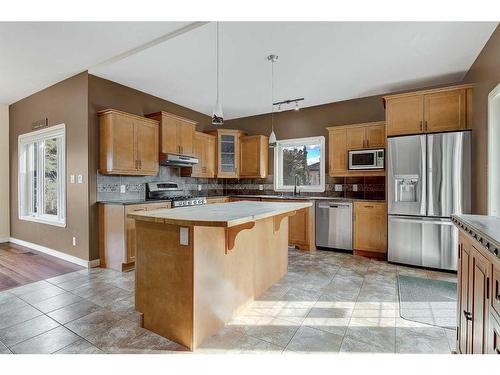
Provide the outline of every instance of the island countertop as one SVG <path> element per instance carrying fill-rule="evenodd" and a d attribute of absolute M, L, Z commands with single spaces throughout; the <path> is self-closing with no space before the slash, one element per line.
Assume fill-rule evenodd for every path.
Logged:
<path fill-rule="evenodd" d="M 236 202 L 195 206 L 170 209 L 160 209 L 152 211 L 144 211 L 131 213 L 127 216 L 140 221 L 144 221 L 185 226 L 199 226 L 222 227 L 227 228 L 262 219 L 292 212 L 312 206 L 311 202 L 263 202 L 241 201 Z"/>

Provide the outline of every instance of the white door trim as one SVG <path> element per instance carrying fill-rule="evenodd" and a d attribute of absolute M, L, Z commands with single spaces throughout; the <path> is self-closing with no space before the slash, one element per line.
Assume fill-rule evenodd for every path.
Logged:
<path fill-rule="evenodd" d="M 500 186 L 500 83 L 488 94 L 488 147 L 487 170 L 487 195 L 488 215 L 500 217 L 500 198 L 498 195 L 498 186 Z"/>

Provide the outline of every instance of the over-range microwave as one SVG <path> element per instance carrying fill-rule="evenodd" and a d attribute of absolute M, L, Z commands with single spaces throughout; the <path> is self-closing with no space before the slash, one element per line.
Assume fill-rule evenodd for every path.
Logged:
<path fill-rule="evenodd" d="M 352 170 L 375 169 L 384 169 L 384 163 L 385 149 L 372 149 L 370 150 L 354 150 L 348 151 L 348 169 Z"/>

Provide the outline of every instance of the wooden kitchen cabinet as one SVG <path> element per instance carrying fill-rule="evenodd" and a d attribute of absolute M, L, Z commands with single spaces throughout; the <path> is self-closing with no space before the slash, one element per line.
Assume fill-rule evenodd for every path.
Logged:
<path fill-rule="evenodd" d="M 329 176 L 344 176 L 348 174 L 347 149 L 347 130 L 343 127 L 337 130 L 335 126 L 331 128 L 328 128 L 329 136 L 329 142 L 328 146 L 329 152 Z"/>
<path fill-rule="evenodd" d="M 355 251 L 362 255 L 365 253 L 371 253 L 365 255 L 371 255 L 375 257 L 385 258 L 387 251 L 387 207 L 385 202 L 366 202 L 358 201 L 354 203 L 353 247 Z"/>
<path fill-rule="evenodd" d="M 454 90 L 432 93 L 424 96 L 424 132 L 441 132 L 459 130 L 466 130 L 466 95 L 466 89 L 457 89 L 459 90 Z"/>
<path fill-rule="evenodd" d="M 346 140 L 347 146 L 347 150 L 365 149 L 374 148 L 384 148 L 386 143 L 385 126 L 385 122 L 375 122 L 349 126 L 346 128 L 347 132 Z"/>
<path fill-rule="evenodd" d="M 239 178 L 240 153 L 240 137 L 244 135 L 244 133 L 238 130 L 224 129 L 219 129 L 214 131 L 208 132 L 216 137 L 216 177 L 221 178 Z"/>
<path fill-rule="evenodd" d="M 162 111 L 146 115 L 146 117 L 157 120 L 160 125 L 160 153 L 165 154 L 174 154 L 190 156 L 194 156 L 194 141 L 196 122 L 173 114 Z"/>
<path fill-rule="evenodd" d="M 254 135 L 250 136 L 244 136 L 240 137 L 240 169 L 239 178 L 266 178 L 268 175 L 268 159 L 269 151 L 268 146 L 269 142 L 267 136 L 259 135 Z"/>
<path fill-rule="evenodd" d="M 214 178 L 216 174 L 216 138 L 212 135 L 200 132 L 195 132 L 194 136 L 193 155 L 198 158 L 199 162 L 191 167 L 181 168 L 181 176 L 186 177 L 185 176 L 207 178 Z"/>
<path fill-rule="evenodd" d="M 131 114 L 111 109 L 98 112 L 100 127 L 100 148 L 99 173 L 106 175 L 156 175 L 159 169 L 158 156 L 158 122 L 154 120 Z"/>
<path fill-rule="evenodd" d="M 101 267 L 114 269 L 120 271 L 127 271 L 133 269 L 135 262 L 136 247 L 135 226 L 135 220 L 127 217 L 129 213 L 141 211 L 147 211 L 170 208 L 171 202 L 153 202 L 149 203 L 128 205 L 100 203 L 98 207 L 99 213 L 99 242 L 100 264 Z"/>
<path fill-rule="evenodd" d="M 372 122 L 370 123 L 356 124 L 341 126 L 327 127 L 329 135 L 328 140 L 329 175 L 333 177 L 356 176 L 385 176 L 385 170 L 348 170 L 348 150 L 376 148 L 385 148 L 386 143 L 385 122 Z"/>
<path fill-rule="evenodd" d="M 471 127 L 472 111 L 472 85 L 461 85 L 458 86 L 400 94 L 391 95 L 384 97 L 386 108 L 387 136 L 391 136 L 464 130 Z"/>
<path fill-rule="evenodd" d="M 500 354 L 499 347 L 500 332 L 498 324 L 499 316 L 495 309 L 497 297 L 495 270 L 499 267 L 499 260 L 477 240 L 461 229 L 459 235 L 459 257 L 457 281 L 457 352 L 464 354 L 476 354 L 493 353 Z"/>
<path fill-rule="evenodd" d="M 418 134 L 423 132 L 423 106 L 424 100 L 423 95 L 417 94 L 416 95 L 390 98 L 391 99 L 386 99 L 386 111 L 387 135 L 390 136 L 412 134 Z"/>

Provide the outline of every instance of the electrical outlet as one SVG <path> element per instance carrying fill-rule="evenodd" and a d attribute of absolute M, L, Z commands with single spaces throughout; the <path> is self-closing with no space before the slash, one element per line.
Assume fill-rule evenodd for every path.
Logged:
<path fill-rule="evenodd" d="M 75 184 L 75 175 L 70 175 L 70 182 L 71 184 Z"/>
<path fill-rule="evenodd" d="M 358 190 L 358 185 L 357 184 L 353 184 L 352 187 L 352 191 L 357 192 Z"/>
<path fill-rule="evenodd" d="M 189 245 L 189 228 L 185 227 L 180 227 L 180 245 L 187 246 Z"/>
<path fill-rule="evenodd" d="M 83 175 L 78 175 L 77 178 L 77 182 L 78 184 L 82 184 L 83 182 Z"/>
<path fill-rule="evenodd" d="M 202 189 L 202 185 L 200 184 L 198 184 L 198 191 L 201 191 Z"/>
<path fill-rule="evenodd" d="M 336 192 L 341 192 L 342 190 L 342 185 L 340 184 L 335 184 L 334 188 Z"/>
<path fill-rule="evenodd" d="M 260 191 L 263 191 L 264 189 L 264 185 L 260 184 L 258 188 L 259 188 Z"/>
<path fill-rule="evenodd" d="M 76 237 L 72 237 L 72 245 L 75 246 L 76 246 Z"/>
<path fill-rule="evenodd" d="M 120 185 L 120 192 L 121 194 L 125 194 L 126 192 L 126 185 Z"/>

